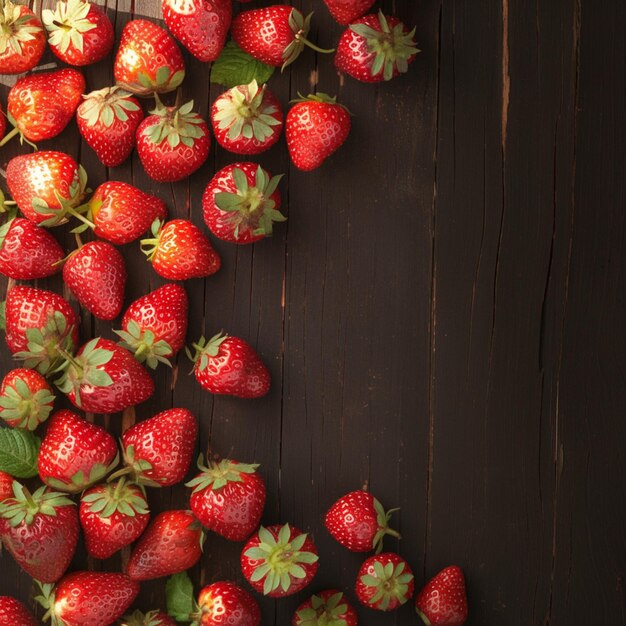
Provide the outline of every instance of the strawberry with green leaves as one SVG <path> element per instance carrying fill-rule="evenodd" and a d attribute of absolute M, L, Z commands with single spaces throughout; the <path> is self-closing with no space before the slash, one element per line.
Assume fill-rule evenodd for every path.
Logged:
<path fill-rule="evenodd" d="M 231 624 L 238 626 L 261 626 L 261 614 L 259 606 L 255 599 L 246 591 L 234 583 L 225 581 L 218 581 L 204 587 L 199 593 L 197 602 L 198 610 L 194 624 L 204 626 L 224 626 Z"/>
<path fill-rule="evenodd" d="M 39 424 L 47 420 L 52 410 L 55 398 L 50 386 L 44 377 L 35 370 L 18 368 L 10 371 L 5 375 L 0 388 L 0 417 L 10 426 L 34 431 Z"/>
<path fill-rule="evenodd" d="M 416 611 L 426 626 L 462 626 L 466 622 L 468 615 L 468 608 L 464 574 L 460 567 L 454 565 L 445 568 L 432 578 L 418 594 L 415 603 Z"/>
<path fill-rule="evenodd" d="M 173 618 L 162 612 L 157 610 L 150 611 L 145 614 L 139 610 L 135 610 L 132 614 L 123 617 L 120 623 L 120 626 L 177 626 L 176 622 Z"/>
<path fill-rule="evenodd" d="M 46 42 L 46 36 L 42 23 L 33 11 L 26 6 L 14 3 L 10 0 L 5 0 L 0 7 L 0 74 L 19 74 L 33 69 L 39 62 L 45 50 Z"/>
<path fill-rule="evenodd" d="M 356 596 L 362 604 L 370 608 L 382 611 L 392 611 L 404 604 L 413 596 L 414 588 L 414 577 L 408 563 L 401 557 L 394 553 L 381 553 L 368 558 L 362 565 L 357 576 L 356 589 Z"/>
<path fill-rule="evenodd" d="M 332 16 L 338 23 L 346 25 L 349 24 L 365 14 L 371 7 L 376 0 L 324 0 Z"/>
<path fill-rule="evenodd" d="M 357 626 L 358 618 L 356 611 L 347 600 L 344 593 L 335 589 L 328 589 L 311 596 L 297 608 L 292 620 L 292 626 Z"/>
<path fill-rule="evenodd" d="M 13 597 L 7 596 L 0 596 L 0 625 L 5 626 L 37 626 L 37 621 L 23 604 Z"/>

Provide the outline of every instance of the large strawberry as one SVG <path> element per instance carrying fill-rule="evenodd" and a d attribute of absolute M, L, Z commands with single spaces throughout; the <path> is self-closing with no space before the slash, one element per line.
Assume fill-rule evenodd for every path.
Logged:
<path fill-rule="evenodd" d="M 155 610 L 144 613 L 136 609 L 132 614 L 123 617 L 120 623 L 120 626 L 177 626 L 177 622 L 171 617 L 162 612 Z"/>
<path fill-rule="evenodd" d="M 325 3 L 334 19 L 341 24 L 347 25 L 364 15 L 371 7 L 376 0 L 324 0 Z"/>
<path fill-rule="evenodd" d="M 39 424 L 44 422 L 49 416 L 55 400 L 51 387 L 43 376 L 35 370 L 22 368 L 10 370 L 5 376 L 0 387 L 0 417 L 10 426 L 31 430 L 35 430 Z"/>
<path fill-rule="evenodd" d="M 205 586 L 198 594 L 198 619 L 196 623 L 205 626 L 225 626 L 229 624 L 236 626 L 261 626 L 261 614 L 259 605 L 249 593 L 234 583 L 225 581 L 219 581 Z"/>
<path fill-rule="evenodd" d="M 27 6 L 17 4 L 9 0 L 5 0 L 0 8 L 0 74 L 19 74 L 33 69 L 39 62 L 44 52 L 46 43 L 46 35 L 42 24 L 38 17 Z"/>
<path fill-rule="evenodd" d="M 296 103 L 289 111 L 286 120 L 286 136 L 290 157 L 295 166 L 304 171 L 310 171 L 318 167 L 345 142 L 349 134 L 351 126 L 350 114 L 345 107 L 336 103 L 336 99 L 323 93 L 318 93 L 296 99 Z"/>
<path fill-rule="evenodd" d="M 357 576 L 356 589 L 356 595 L 360 602 L 370 608 L 382 611 L 392 611 L 404 604 L 413 596 L 414 586 L 414 578 L 408 563 L 401 557 L 394 553 L 381 553 L 367 559 L 362 565 Z"/>
<path fill-rule="evenodd" d="M 37 621 L 23 604 L 13 597 L 7 596 L 0 596 L 0 626 L 37 626 Z"/>
<path fill-rule="evenodd" d="M 278 187 L 282 175 L 272 176 L 258 164 L 248 162 L 230 164 L 217 172 L 205 189 L 202 202 L 204 221 L 215 236 L 231 243 L 243 244 L 252 243 L 272 234 L 273 222 L 282 222 L 286 219 L 279 211 L 281 199 Z"/>
<path fill-rule="evenodd" d="M 71 562 L 77 544 L 79 528 L 78 515 L 74 503 L 64 494 L 51 491 L 44 485 L 31 494 L 17 482 L 13 482 L 14 497 L 3 500 L 0 504 L 0 538 L 9 552 L 28 574 L 41 582 L 50 583 L 60 579 Z"/>
<path fill-rule="evenodd" d="M 118 86 L 113 86 L 94 91 L 84 96 L 84 101 L 77 107 L 76 116 L 79 132 L 88 144 L 96 153 L 100 161 L 107 167 L 114 167 L 119 165 L 127 159 L 135 145 L 135 136 L 136 130 L 143 118 L 143 112 L 137 100 Z"/>
<path fill-rule="evenodd" d="M 267 394 L 270 387 L 270 374 L 260 357 L 250 345 L 240 338 L 223 334 L 217 334 L 207 342 L 203 337 L 192 347 L 196 350 L 194 355 L 188 350 L 188 356 L 195 362 L 194 371 L 196 378 L 202 387 L 211 393 L 232 395 L 242 398 L 258 398 Z"/>
<path fill-rule="evenodd" d="M 257 154 L 267 150 L 278 141 L 283 127 L 283 115 L 280 101 L 267 89 L 266 85 L 259 86 L 255 78 L 250 84 L 233 87 L 218 97 L 212 105 L 211 120 L 216 139 L 223 148 L 237 154 Z"/>
<path fill-rule="evenodd" d="M 460 567 L 456 566 L 449 566 L 441 571 L 427 583 L 425 587 L 418 593 L 415 603 L 416 610 L 426 626 L 461 626 L 466 622 L 468 615 L 468 609 L 464 575 Z"/>
<path fill-rule="evenodd" d="M 311 596 L 297 608 L 292 620 L 292 626 L 357 626 L 358 618 L 356 611 L 347 600 L 344 593 L 335 589 L 328 589 Z"/>
<path fill-rule="evenodd" d="M 13 477 L 6 472 L 0 471 L 0 503 L 4 500 L 13 496 Z"/>

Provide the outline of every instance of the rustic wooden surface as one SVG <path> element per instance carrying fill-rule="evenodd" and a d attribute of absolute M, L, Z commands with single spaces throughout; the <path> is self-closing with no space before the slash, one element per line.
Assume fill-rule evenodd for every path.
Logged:
<path fill-rule="evenodd" d="M 291 522 L 311 532 L 322 553 L 319 574 L 307 593 L 278 602 L 262 600 L 263 624 L 288 625 L 295 607 L 309 592 L 333 585 L 351 592 L 362 557 L 346 552 L 324 532 L 321 516 L 336 497 L 367 482 L 386 507 L 401 506 L 395 518 L 404 538 L 386 547 L 399 550 L 413 566 L 418 587 L 443 566 L 458 562 L 467 573 L 471 626 L 626 624 L 624 573 L 626 563 L 624 467 L 625 223 L 625 58 L 626 5 L 620 0 L 538 0 L 532 3 L 503 0 L 383 0 L 380 5 L 415 26 L 422 51 L 407 76 L 377 87 L 338 77 L 330 59 L 307 50 L 291 69 L 271 79 L 271 87 L 283 102 L 312 89 L 333 93 L 354 112 L 352 133 L 345 147 L 321 169 L 305 175 L 290 166 L 283 141 L 257 160 L 274 173 L 286 172 L 283 188 L 289 219 L 270 239 L 248 248 L 214 242 L 224 261 L 217 276 L 186 283 L 191 302 L 189 341 L 221 328 L 249 339 L 272 369 L 273 391 L 255 403 L 214 397 L 197 387 L 183 355 L 173 371 L 159 370 L 155 397 L 124 416 L 94 416 L 114 431 L 172 405 L 194 410 L 202 426 L 199 448 L 262 464 L 269 491 L 264 522 Z M 187 217 L 202 225 L 200 197 L 213 172 L 237 158 L 213 146 L 208 163 L 187 182 L 160 186 L 146 177 L 135 154 L 125 166 L 106 171 L 80 139 L 74 123 L 58 138 L 40 147 L 56 146 L 78 157 L 89 173 L 92 188 L 108 178 L 131 182 L 166 199 L 172 216 Z M 192 572 L 197 586 L 223 577 L 242 581 L 237 560 L 241 546 L 210 536 L 201 565 Z M 204 116 L 221 89 L 208 83 L 209 66 L 189 58 L 183 90 Z M 162 283 L 133 243 L 123 248 L 130 272 L 126 303 Z M 118 34 L 132 15 L 159 17 L 158 1 L 120 0 L 106 5 Z M 5 553 L 0 560 L 0 591 L 31 601 L 30 580 Z M 341 33 L 319 0 L 293 1 L 302 11 L 316 10 L 313 37 L 330 47 Z M 391 615 L 360 609 L 360 625 L 417 624 L 409 604 Z M 153 510 L 186 506 L 185 488 L 149 492 Z M 112 58 L 85 70 L 89 90 L 110 84 Z M 147 609 L 163 606 L 162 581 L 144 585 L 137 606 Z M 80 549 L 73 568 L 119 569 L 120 557 L 89 563 Z M 83 314 L 84 331 L 112 336 L 110 326 Z M 14 143 L 0 151 L 0 167 L 22 149 Z M 4 104 L 11 80 L 4 76 L 0 96 Z M 40 283 L 61 291 L 59 277 Z M 12 366 L 4 348 L 1 372 Z M 69 249 L 72 238 L 57 228 Z"/>

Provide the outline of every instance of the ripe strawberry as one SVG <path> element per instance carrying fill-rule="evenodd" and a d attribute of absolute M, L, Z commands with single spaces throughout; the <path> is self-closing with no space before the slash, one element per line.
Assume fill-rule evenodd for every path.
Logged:
<path fill-rule="evenodd" d="M 335 589 L 329 589 L 312 596 L 298 607 L 293 617 L 292 626 L 357 626 L 358 618 L 356 611 L 347 600 L 344 593 Z"/>
<path fill-rule="evenodd" d="M 286 136 L 290 157 L 296 167 L 304 171 L 310 171 L 318 167 L 345 142 L 350 131 L 351 125 L 350 114 L 344 106 L 336 103 L 336 99 L 322 93 L 317 93 L 306 98 L 301 97 L 288 113 L 286 120 Z"/>
<path fill-rule="evenodd" d="M 5 0 L 0 8 L 0 74 L 19 74 L 33 69 L 39 62 L 44 52 L 46 43 L 46 35 L 42 24 L 38 17 L 26 6 L 16 4 L 10 0 Z"/>
<path fill-rule="evenodd" d="M 262 526 L 248 541 L 244 547 L 241 556 L 241 565 L 243 574 L 254 589 L 267 596 L 276 598 L 290 595 L 302 590 L 311 582 L 318 568 L 318 559 L 316 546 L 308 536 L 295 527 L 285 523 L 285 526 L 275 525 L 266 528 Z"/>
<path fill-rule="evenodd" d="M 289 5 L 273 5 L 273 6 L 246 11 L 239 14 L 232 20 L 231 35 L 236 44 L 255 59 L 272 66 L 284 68 L 291 63 L 296 60 L 306 45 L 320 53 L 329 53 L 335 51 L 321 49 L 306 39 L 310 26 L 312 13 L 305 18 L 301 12 Z"/>
<path fill-rule="evenodd" d="M 376 0 L 324 0 L 332 16 L 338 23 L 346 25 L 351 23 L 366 13 L 371 7 Z"/>
<path fill-rule="evenodd" d="M 156 610 L 150 611 L 145 614 L 138 610 L 136 610 L 130 615 L 123 617 L 120 623 L 120 626 L 177 626 L 177 622 L 173 619 L 164 613 Z"/>
<path fill-rule="evenodd" d="M 232 582 L 220 581 L 205 586 L 198 595 L 199 623 L 203 626 L 225 626 L 229 624 L 236 626 L 261 626 L 261 614 L 259 606 L 255 599 L 245 590 Z"/>
<path fill-rule="evenodd" d="M 130 353 L 110 340 L 97 337 L 82 346 L 74 357 L 70 357 L 62 377 L 55 383 L 65 393 L 73 404 L 87 412 L 102 413 L 106 414 L 114 413 L 143 402 L 154 393 L 154 382 L 147 372 Z"/>
<path fill-rule="evenodd" d="M 259 165 L 249 162 L 230 164 L 218 172 L 206 187 L 202 200 L 202 204 L 205 223 L 216 237 L 232 243 L 244 244 L 252 243 L 272 234 L 273 222 L 281 222 L 287 220 L 279 211 L 281 200 L 278 185 L 283 175 L 273 177 Z"/>
<path fill-rule="evenodd" d="M 417 596 L 415 603 L 416 610 L 426 626 L 461 626 L 466 622 L 468 615 L 468 610 L 464 574 L 459 566 L 450 566 L 444 569 L 431 579 Z"/>
<path fill-rule="evenodd" d="M 356 595 L 360 602 L 370 608 L 382 611 L 391 611 L 406 603 L 412 597 L 414 589 L 414 578 L 408 563 L 401 557 L 394 553 L 381 553 L 367 559 L 362 565 L 357 576 L 356 589 Z"/>
<path fill-rule="evenodd" d="M 201 525 L 193 516 L 191 511 L 179 510 L 172 510 L 163 512 L 155 516 L 148 527 L 135 546 L 125 570 L 133 580 L 139 581 L 154 579 L 184 571 L 194 566 L 200 558 L 202 551 L 203 534 Z"/>
<path fill-rule="evenodd" d="M 283 127 L 283 112 L 279 101 L 263 84 L 260 88 L 255 78 L 250 84 L 233 87 L 217 98 L 213 104 L 211 111 L 211 122 L 216 139 L 223 148 L 237 154 L 256 154 L 266 151 L 278 141 Z"/>
<path fill-rule="evenodd" d="M 408 64 L 412 62 L 419 51 L 414 40 L 415 28 L 409 32 L 407 28 L 398 18 L 384 15 L 381 10 L 377 15 L 371 14 L 359 19 L 345 30 L 340 39 L 335 59 L 337 69 L 362 82 L 379 82 L 389 80 L 408 70 Z"/>
<path fill-rule="evenodd" d="M 0 140 L 4 137 L 6 129 L 6 117 L 3 110 L 1 103 L 0 106 Z"/>
<path fill-rule="evenodd" d="M 212 247 L 208 239 L 197 226 L 187 220 L 175 219 L 165 223 L 157 219 L 152 225 L 151 230 L 153 238 L 141 240 L 141 247 L 156 271 L 161 276 L 169 280 L 184 280 L 212 275 L 219 270 L 221 263 L 220 257 Z"/>
<path fill-rule="evenodd" d="M 77 510 L 73 502 L 64 494 L 51 491 L 44 485 L 31 494 L 17 482 L 13 482 L 14 496 L 5 500 L 0 503 L 0 538 L 19 565 L 32 577 L 42 582 L 49 583 L 56 581 L 63 575 L 71 561 L 77 544 L 79 527 Z"/>
<path fill-rule="evenodd" d="M 34 370 L 21 368 L 10 370 L 5 376 L 0 387 L 0 416 L 9 426 L 31 430 L 35 430 L 39 424 L 45 422 L 53 408 L 55 397 L 49 384 L 41 374 Z"/>
<path fill-rule="evenodd" d="M 122 309 L 127 275 L 124 260 L 120 252 L 110 244 L 102 241 L 94 241 L 83 245 L 69 256 L 63 268 L 63 279 L 81 305 L 89 311 L 96 317 L 103 320 L 111 320 L 117 317 Z"/>
<path fill-rule="evenodd" d="M 97 559 L 106 559 L 138 538 L 146 528 L 150 517 L 146 498 L 139 486 L 127 483 L 123 478 L 111 483 L 97 485 L 87 490 L 81 497 L 79 516 L 84 536 L 87 553 Z"/>
<path fill-rule="evenodd" d="M 14 598 L 9 596 L 0 596 L 0 626 L 37 626 L 37 622 L 25 606 L 20 602 Z"/>
<path fill-rule="evenodd" d="M 219 56 L 224 45 L 231 22 L 232 16 L 232 0 L 213 0 L 209 2 L 198 0 L 162 0 L 162 10 L 164 21 L 171 32 L 188 50 L 194 57 L 204 62 L 215 61 Z"/>
<path fill-rule="evenodd" d="M 51 416 L 38 456 L 38 471 L 42 481 L 51 487 L 64 492 L 76 493 L 101 480 L 111 471 L 118 461 L 117 446 L 114 438 L 103 428 L 89 422 L 68 410 L 59 410 Z"/>
<path fill-rule="evenodd" d="M 194 488 L 190 498 L 190 508 L 204 526 L 231 541 L 243 541 L 249 537 L 259 525 L 266 499 L 266 489 L 264 481 L 256 472 L 259 466 L 255 464 L 245 464 L 226 459 L 218 463 L 212 462 L 206 467 L 199 463 L 200 474 L 185 485 Z"/>
<path fill-rule="evenodd" d="M 259 356 L 249 344 L 240 338 L 223 334 L 213 336 L 207 343 L 203 336 L 197 344 L 193 344 L 195 356 L 188 350 L 188 356 L 195 362 L 194 371 L 196 378 L 202 387 L 211 393 L 232 395 L 242 398 L 258 398 L 267 394 L 270 387 L 270 374 Z"/>
<path fill-rule="evenodd" d="M 114 76 L 117 83 L 127 90 L 142 96 L 148 96 L 154 93 L 163 93 L 175 90 L 182 82 L 185 76 L 184 61 L 178 46 L 165 29 L 150 21 L 142 19 L 135 19 L 128 22 L 124 27 L 114 64 Z"/>
<path fill-rule="evenodd" d="M 137 151 L 146 173 L 153 179 L 160 182 L 173 182 L 182 180 L 198 169 L 206 161 L 210 146 L 210 137 L 207 124 L 197 113 L 192 112 L 193 100 L 181 106 L 166 107 L 159 104 L 139 126 L 136 132 Z"/>
<path fill-rule="evenodd" d="M 4 500 L 13 496 L 13 477 L 6 472 L 0 471 L 0 503 Z"/>
<path fill-rule="evenodd" d="M 83 96 L 84 100 L 77 108 L 76 117 L 79 131 L 86 142 L 95 152 L 101 162 L 108 167 L 114 167 L 120 165 L 127 159 L 135 145 L 135 136 L 136 130 L 143 118 L 143 112 L 137 100 L 118 86 L 102 88 Z"/>

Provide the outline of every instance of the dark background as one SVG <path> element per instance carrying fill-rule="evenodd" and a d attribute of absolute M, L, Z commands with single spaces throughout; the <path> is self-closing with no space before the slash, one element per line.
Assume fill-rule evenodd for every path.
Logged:
<path fill-rule="evenodd" d="M 189 340 L 224 329 L 255 344 L 272 371 L 274 389 L 264 400 L 248 402 L 209 396 L 187 375 L 191 364 L 181 355 L 174 370 L 157 372 L 157 394 L 133 413 L 93 418 L 119 434 L 123 426 L 173 405 L 193 409 L 201 424 L 200 449 L 260 463 L 269 491 L 264 523 L 289 522 L 311 532 L 321 551 L 320 573 L 305 594 L 277 602 L 263 600 L 263 624 L 288 625 L 294 608 L 310 593 L 332 585 L 351 592 L 362 556 L 346 552 L 327 535 L 320 520 L 335 498 L 366 483 L 386 507 L 402 507 L 393 520 L 404 536 L 401 542 L 387 541 L 386 548 L 400 551 L 415 571 L 417 587 L 450 562 L 463 566 L 467 576 L 471 626 L 626 624 L 624 573 L 626 559 L 624 470 L 625 344 L 625 58 L 626 6 L 623 1 L 560 0 L 512 1 L 385 0 L 376 4 L 416 27 L 421 52 L 407 75 L 382 85 L 367 85 L 336 75 L 331 58 L 307 50 L 290 69 L 271 78 L 270 87 L 283 102 L 314 89 L 334 94 L 354 113 L 352 133 L 344 147 L 319 170 L 305 174 L 291 168 L 283 140 L 258 160 L 273 173 L 287 173 L 281 187 L 289 220 L 277 226 L 273 238 L 247 248 L 215 241 L 224 265 L 215 277 L 186 283 L 191 302 Z M 106 171 L 80 139 L 73 122 L 59 138 L 40 144 L 75 154 L 88 170 L 92 188 L 107 178 L 129 181 L 167 200 L 171 215 L 202 223 L 200 197 L 213 172 L 238 158 L 214 147 L 207 162 L 188 182 L 161 186 L 148 179 L 135 156 L 122 167 Z M 196 586 L 223 578 L 241 580 L 237 557 L 241 547 L 210 535 L 201 565 L 192 571 Z M 209 67 L 188 57 L 188 74 L 182 90 L 204 117 L 221 88 L 208 83 Z M 123 248 L 130 272 L 126 303 L 163 283 L 146 263 L 136 243 Z M 312 40 L 331 48 L 341 34 L 320 0 L 291 3 L 306 12 L 315 9 Z M 29 602 L 32 590 L 30 580 L 5 553 L 1 558 L 0 590 Z M 158 1 L 107 2 L 118 35 L 131 14 L 159 16 Z M 412 605 L 388 616 L 360 608 L 360 625 L 417 624 Z M 186 488 L 149 492 L 153 510 L 187 506 Z M 110 85 L 112 58 L 85 70 L 89 90 Z M 163 607 L 162 582 L 143 585 L 138 607 Z M 89 563 L 80 548 L 73 568 L 119 569 L 120 558 Z M 84 314 L 83 339 L 94 333 L 111 336 L 110 326 Z M 14 142 L 0 151 L 0 166 L 22 149 Z M 63 227 L 55 231 L 70 248 L 72 241 Z M 3 373 L 12 365 L 6 349 L 2 351 Z M 62 290 L 58 276 L 41 285 Z M 2 104 L 12 80 L 3 77 Z"/>

